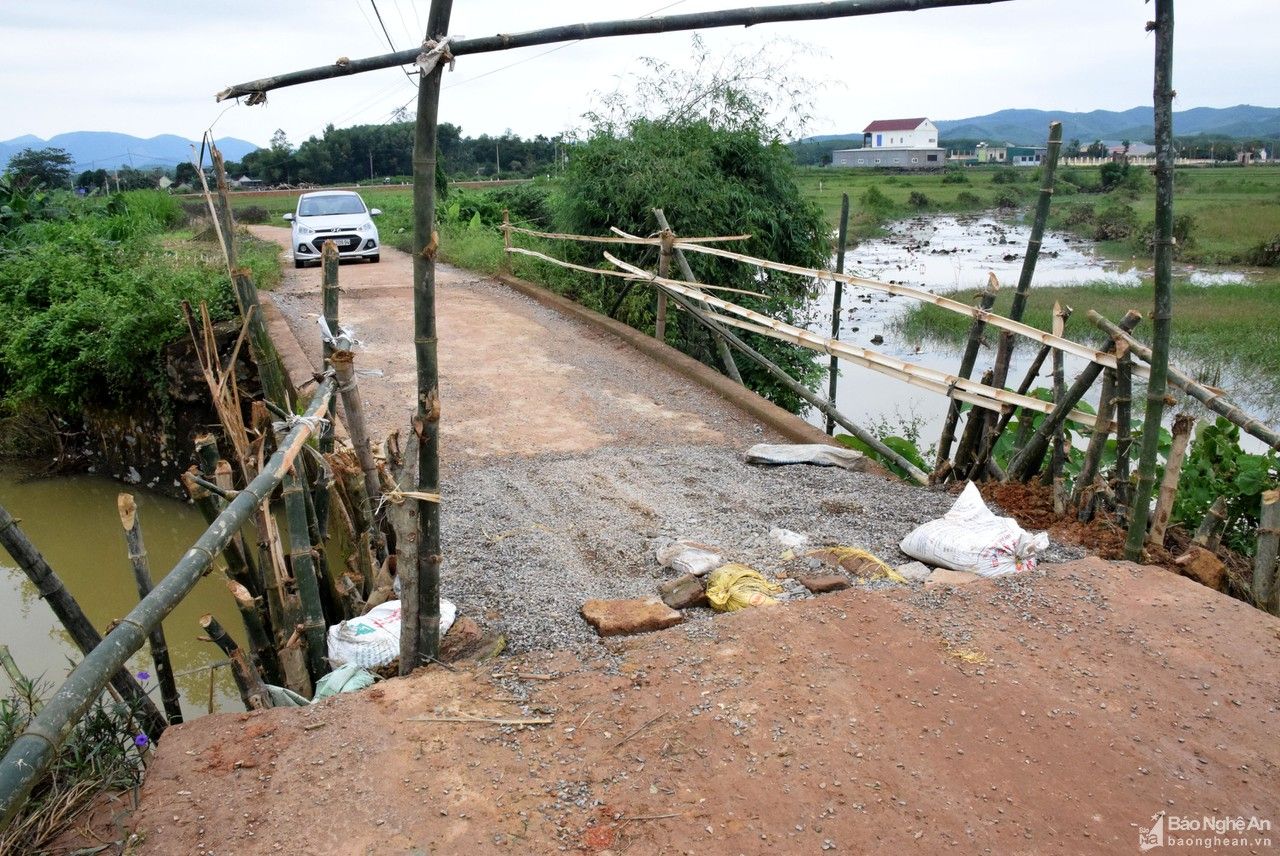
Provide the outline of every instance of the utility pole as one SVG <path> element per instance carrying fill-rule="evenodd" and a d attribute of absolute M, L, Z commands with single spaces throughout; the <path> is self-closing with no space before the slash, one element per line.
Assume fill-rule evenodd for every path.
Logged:
<path fill-rule="evenodd" d="M 495 157 L 496 171 L 495 176 L 497 180 L 500 180 L 501 175 L 500 154 L 500 144 L 495 141 Z"/>

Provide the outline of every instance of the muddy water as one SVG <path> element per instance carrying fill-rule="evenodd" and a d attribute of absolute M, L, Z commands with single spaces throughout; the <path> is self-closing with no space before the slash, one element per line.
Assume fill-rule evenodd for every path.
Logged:
<path fill-rule="evenodd" d="M 985 287 L 989 273 L 995 273 L 1003 289 L 1016 288 L 1030 229 L 986 218 L 933 217 L 896 223 L 887 238 L 865 242 L 846 255 L 846 272 L 938 292 Z M 947 398 L 868 369 L 841 362 L 836 407 L 858 422 L 881 433 L 903 434 L 913 424 L 924 448 L 937 441 L 947 408 Z M 842 340 L 952 374 L 959 364 L 960 348 L 945 343 L 905 341 L 895 325 L 917 301 L 859 287 L 844 288 L 840 328 Z M 1134 262 L 1119 262 L 1099 257 L 1088 240 L 1051 231 L 1045 234 L 1035 273 L 1035 288 L 1105 281 L 1138 287 L 1147 271 Z M 1221 384 L 1234 391 L 1240 403 L 1273 420 L 1280 419 L 1280 404 L 1270 389 L 1257 388 L 1246 379 L 1224 377 Z M 1241 272 L 1180 267 L 1174 274 L 1204 285 L 1247 280 Z M 1018 338 L 1007 385 L 1017 386 L 1037 352 L 1038 345 Z M 828 287 L 815 302 L 812 329 L 830 335 L 833 285 Z M 979 353 L 975 378 L 992 364 L 995 347 L 985 347 Z M 1084 361 L 1068 356 L 1064 362 L 1067 384 L 1084 366 Z M 1032 388 L 1051 386 L 1051 361 L 1047 361 Z M 1099 387 L 1097 383 L 1085 399 L 1096 405 Z M 823 417 L 810 410 L 808 420 L 821 425 Z M 1135 382 L 1135 401 L 1146 392 Z M 997 337 L 989 332 L 985 338 L 993 346 Z"/>
<path fill-rule="evenodd" d="M 104 477 L 85 475 L 32 480 L 23 471 L 0 465 L 0 501 L 20 524 L 100 631 L 127 612 L 139 601 L 115 504 L 122 485 Z M 41 675 L 57 686 L 80 655 L 46 604 L 6 552 L 0 548 L 0 643 L 7 644 L 20 668 L 30 677 Z M 199 641 L 198 616 L 211 611 L 242 644 L 238 614 L 218 572 L 204 578 L 163 624 L 175 672 L 181 673 L 225 658 L 213 644 Z M 179 501 L 134 489 L 154 579 L 160 580 L 206 527 L 198 510 Z M 178 677 L 185 715 L 192 717 L 208 710 L 210 690 L 208 670 Z M 215 669 L 214 704 L 218 710 L 240 709 L 240 702 L 226 668 Z M 129 663 L 133 671 L 156 672 L 145 649 Z M 0 674 L 0 687 L 7 691 L 7 679 Z"/>

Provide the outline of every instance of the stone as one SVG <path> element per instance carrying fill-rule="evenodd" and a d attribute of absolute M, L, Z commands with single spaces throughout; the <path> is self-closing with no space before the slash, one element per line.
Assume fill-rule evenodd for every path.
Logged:
<path fill-rule="evenodd" d="M 956 571 L 944 568 L 936 568 L 925 581 L 926 588 L 932 588 L 938 586 L 957 586 L 973 582 L 982 578 L 978 574 L 967 572 Z"/>
<path fill-rule="evenodd" d="M 483 631 L 475 621 L 467 616 L 458 616 L 449 630 L 440 641 L 439 659 L 444 662 L 454 662 L 464 659 L 480 650 L 485 640 Z"/>
<path fill-rule="evenodd" d="M 931 575 L 932 571 L 929 567 L 918 561 L 913 561 L 898 566 L 894 569 L 897 573 L 909 582 L 923 582 Z"/>
<path fill-rule="evenodd" d="M 666 605 L 660 598 L 654 598 L 615 600 L 592 599 L 585 602 L 580 610 L 583 618 L 596 629 L 600 637 L 648 632 L 667 628 L 683 622 L 682 614 Z"/>
<path fill-rule="evenodd" d="M 830 575 L 813 575 L 797 576 L 797 581 L 811 592 L 816 594 L 825 593 L 847 589 L 851 587 L 849 580 L 841 575 L 832 574 Z"/>
<path fill-rule="evenodd" d="M 693 574 L 686 574 L 675 579 L 661 583 L 658 588 L 662 600 L 665 604 L 673 609 L 683 609 L 708 605 L 705 589 L 701 578 Z"/>
<path fill-rule="evenodd" d="M 1213 552 L 1205 548 L 1193 545 L 1186 554 L 1174 560 L 1184 575 L 1212 589 L 1219 591 L 1224 590 L 1226 579 L 1226 566 Z"/>

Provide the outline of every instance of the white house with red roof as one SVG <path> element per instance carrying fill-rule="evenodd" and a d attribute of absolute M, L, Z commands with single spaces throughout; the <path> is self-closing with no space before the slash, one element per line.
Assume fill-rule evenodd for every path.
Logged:
<path fill-rule="evenodd" d="M 832 153 L 832 165 L 910 169 L 940 168 L 946 165 L 945 150 L 938 146 L 939 133 L 936 126 L 925 117 L 916 118 L 879 120 L 873 121 L 863 130 L 863 148 L 837 150 Z"/>

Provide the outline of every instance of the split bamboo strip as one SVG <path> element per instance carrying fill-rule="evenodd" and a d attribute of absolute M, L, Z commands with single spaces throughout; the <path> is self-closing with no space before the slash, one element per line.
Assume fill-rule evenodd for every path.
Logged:
<path fill-rule="evenodd" d="M 849 206 L 848 193 L 841 193 L 841 208 L 837 231 L 836 272 L 843 273 L 845 263 Z M 843 283 L 836 281 L 833 289 L 831 338 L 840 339 Z M 828 400 L 834 404 L 837 399 L 837 392 L 839 372 L 838 357 L 830 356 L 828 371 Z M 827 435 L 833 435 L 835 426 L 833 421 L 828 417 L 825 427 Z M 691 281 L 693 277 L 685 277 Z"/>
<path fill-rule="evenodd" d="M 1193 538 L 1193 543 L 1211 550 L 1216 550 L 1220 542 L 1220 532 L 1226 521 L 1227 500 L 1225 496 L 1219 496 L 1214 500 L 1200 524 Z"/>
<path fill-rule="evenodd" d="M 1202 403 L 1205 407 L 1222 416 L 1252 436 L 1260 440 L 1272 449 L 1280 450 L 1280 433 L 1266 425 L 1231 402 L 1223 391 L 1197 382 L 1185 372 L 1173 365 L 1168 365 L 1168 382 Z M 1133 354 L 1149 363 L 1153 357 L 1152 349 L 1123 331 L 1099 313 L 1091 310 L 1087 313 L 1089 320 L 1113 338 L 1119 338 Z"/>
<path fill-rule="evenodd" d="M 1275 615 L 1280 615 L 1280 579 L 1277 575 L 1277 557 L 1280 552 L 1280 489 L 1264 491 L 1261 497 L 1257 547 L 1254 559 L 1252 590 L 1255 605 Z"/>
<path fill-rule="evenodd" d="M 984 317 L 975 317 L 971 325 L 964 352 L 956 376 L 967 379 L 971 377 L 981 343 L 985 322 Z M 950 400 L 940 439 L 935 464 L 935 472 L 941 469 L 944 463 L 949 460 L 956 427 L 960 413 L 960 401 Z M 988 287 L 980 293 L 978 302 L 981 312 L 988 312 L 994 303 L 999 287 L 999 281 L 992 272 L 988 279 Z M 836 282 L 836 289 L 840 288 L 842 283 Z M 833 325 L 833 329 L 838 328 L 838 323 Z"/>
<path fill-rule="evenodd" d="M 563 25 L 521 33 L 502 33 L 491 36 L 449 41 L 448 56 L 452 57 L 569 41 L 734 26 L 748 27 L 761 24 L 830 19 L 947 7 L 983 5 L 1004 0 L 839 0 L 835 2 L 815 2 L 765 7 L 751 7 L 675 15 Z M 345 57 L 337 63 L 269 77 L 230 86 L 216 95 L 217 101 L 248 96 L 248 104 L 264 103 L 266 92 L 284 87 L 416 63 L 421 47 L 414 48 L 377 56 L 352 60 Z M 433 40 L 441 38 L 448 28 L 433 28 L 429 20 L 427 31 Z"/>
<path fill-rule="evenodd" d="M 343 410 L 344 421 L 364 480 L 364 489 L 367 503 L 376 504 L 380 493 L 380 488 L 377 464 L 369 439 L 354 366 L 354 354 L 349 350 L 339 350 L 332 355 L 331 363 L 336 373 Z"/>
<path fill-rule="evenodd" d="M 1132 444 L 1132 361 L 1127 344 L 1122 341 L 1116 346 L 1121 358 L 1115 375 L 1116 439 L 1115 492 L 1118 520 L 1123 524 L 1128 518 L 1129 512 L 1128 508 L 1131 491 L 1130 476 L 1130 456 Z"/>
<path fill-rule="evenodd" d="M 742 385 L 743 381 L 733 356 L 732 351 L 723 337 L 712 332 L 712 339 L 715 345 L 719 359 L 726 374 L 737 383 Z M 675 258 L 681 272 L 681 276 L 688 282 L 695 283 L 696 279 L 685 254 L 679 250 L 675 250 Z M 671 227 L 662 208 L 654 208 L 653 212 L 660 228 L 669 231 Z M 700 308 L 705 308 L 705 304 L 698 304 Z M 633 283 L 628 283 L 629 288 Z"/>
<path fill-rule="evenodd" d="M 834 282 L 837 281 L 923 302 L 972 318 L 982 317 L 986 324 L 1009 331 L 1105 367 L 1116 368 L 1116 356 L 1105 350 L 1098 350 L 1073 341 L 1056 337 L 1049 333 L 1000 315 L 989 313 L 983 315 L 979 308 L 909 286 L 887 283 L 852 275 L 802 267 L 751 257 L 717 248 L 688 244 L 678 239 L 674 247 L 739 261 L 761 268 Z M 1145 376 L 1145 371 L 1138 371 L 1139 376 Z"/>
<path fill-rule="evenodd" d="M 653 275 L 647 272 L 641 275 L 606 269 L 593 268 L 554 258 L 540 252 L 513 246 L 508 252 L 533 257 L 562 267 L 596 275 L 602 275 L 627 280 L 629 285 L 638 282 L 646 282 L 652 279 Z M 691 285 L 701 290 L 742 294 L 767 299 L 767 295 L 754 291 L 724 286 L 712 285 L 691 281 Z M 616 306 L 610 313 L 616 312 Z M 674 249 L 679 250 L 678 246 Z"/>
<path fill-rule="evenodd" d="M 253 665 L 234 641 L 211 614 L 205 614 L 199 620 L 200 625 L 205 631 L 207 635 L 227 656 L 231 662 L 232 673 L 246 710 L 260 710 L 270 706 L 270 695 Z"/>
<path fill-rule="evenodd" d="M 130 560 L 140 599 L 145 599 L 153 587 L 147 552 L 143 540 L 140 521 L 134 497 L 127 493 L 119 493 L 116 501 Z M 179 724 L 183 721 L 182 709 L 162 625 L 158 624 L 149 634 L 149 643 L 164 708 L 170 725 Z"/>
<path fill-rule="evenodd" d="M 1103 369 L 1100 363 L 1090 363 L 1081 372 L 1072 386 L 1067 390 L 1061 403 L 1057 405 L 1031 436 L 1025 445 L 1009 463 L 1007 480 L 1027 481 L 1040 467 L 1050 436 L 1067 416 L 1066 411 L 1074 406 L 1084 395 Z M 1130 310 L 1124 317 L 1120 326 L 1127 331 L 1136 326 L 1142 320 L 1139 313 Z M 1112 342 L 1105 347 L 1114 348 L 1116 343 Z"/>
<path fill-rule="evenodd" d="M 1112 423 L 1112 415 L 1115 405 L 1115 373 L 1110 370 L 1105 370 L 1098 413 L 1098 420 L 1089 439 L 1080 472 L 1076 479 L 1072 500 L 1078 511 L 1078 518 L 1082 523 L 1092 519 L 1093 506 L 1089 499 L 1095 492 L 1094 482 L 1099 470 L 1102 455 L 1110 432 L 1109 428 Z"/>
<path fill-rule="evenodd" d="M 268 629 L 262 622 L 258 604 L 246 588 L 233 580 L 227 580 L 226 584 L 241 614 L 250 646 L 250 650 L 255 664 L 269 684 L 284 685 L 284 678 L 279 659 Z"/>
<path fill-rule="evenodd" d="M 340 326 L 339 309 L 340 300 L 339 277 L 339 255 L 336 245 L 332 240 L 326 240 L 322 247 L 322 296 L 323 316 L 330 333 L 335 337 L 339 335 Z M 326 338 L 323 342 L 323 354 L 326 364 L 332 355 L 335 346 Z"/>
<path fill-rule="evenodd" d="M 1125 557 L 1131 561 L 1140 560 L 1146 535 L 1150 498 L 1154 484 L 1159 448 L 1159 427 L 1164 413 L 1169 361 L 1169 347 L 1173 311 L 1172 272 L 1174 204 L 1174 164 L 1172 62 L 1174 30 L 1174 0 L 1155 0 L 1155 21 L 1147 27 L 1155 30 L 1154 93 L 1154 140 L 1156 151 L 1156 197 L 1155 204 L 1153 302 L 1153 342 L 1144 423 L 1151 430 L 1144 430 L 1138 466 L 1138 474 L 1125 546 Z"/>
<path fill-rule="evenodd" d="M 85 656 L 79 669 L 92 659 L 99 659 L 108 646 L 102 646 L 103 639 L 59 577 L 18 526 L 18 521 L 0 504 L 0 543 L 35 587 L 67 631 L 72 640 Z M 142 729 L 151 740 L 157 740 L 167 725 L 164 717 L 132 675 L 123 668 L 125 657 L 102 673 L 93 696 L 95 698 L 109 680 L 114 690 L 136 710 Z M 143 639 L 127 653 L 131 654 L 141 646 Z M 3 779 L 0 778 L 0 796 L 3 795 Z M 70 722 L 74 722 L 83 714 L 83 709 Z M 92 658 L 95 651 L 100 651 L 99 658 Z M 86 710 L 91 699 L 85 702 Z M 6 803 L 6 813 L 11 809 Z"/>
<path fill-rule="evenodd" d="M 1172 430 L 1171 448 L 1167 456 L 1163 477 L 1154 509 L 1151 514 L 1151 528 L 1146 542 L 1156 546 L 1162 546 L 1176 493 L 1182 467 L 1195 423 L 1194 417 L 1189 414 L 1181 413 L 1175 418 Z"/>
<path fill-rule="evenodd" d="M 217 213 L 220 229 L 220 237 L 224 244 L 224 253 L 229 269 L 235 269 L 237 261 L 237 256 L 235 244 L 235 229 L 229 196 L 229 187 L 223 158 L 211 136 L 208 143 L 214 170 L 219 204 Z"/>
<path fill-rule="evenodd" d="M 0 764 L 0 828 L 6 828 L 48 766 L 73 725 L 83 716 L 101 691 L 145 641 L 151 628 L 165 617 L 188 595 L 254 508 L 266 502 L 312 432 L 312 419 L 299 419 L 255 480 L 246 486 L 215 523 L 208 528 L 144 600 L 131 610 L 103 640 L 91 649 L 22 735 L 13 742 Z M 24 538 L 27 551 L 9 549 L 16 530 L 11 518 L 0 506 L 0 541 L 21 564 L 23 557 L 36 557 L 47 572 L 48 567 Z M 323 380 L 305 416 L 322 418 L 333 387 L 331 378 Z M 45 575 L 38 587 L 49 596 L 65 595 L 60 582 Z"/>

